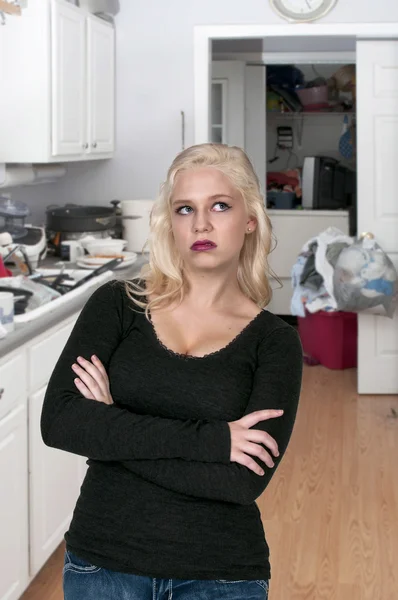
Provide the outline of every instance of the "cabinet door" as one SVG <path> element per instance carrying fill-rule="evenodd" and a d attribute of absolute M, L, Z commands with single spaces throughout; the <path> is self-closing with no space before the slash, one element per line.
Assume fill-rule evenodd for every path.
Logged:
<path fill-rule="evenodd" d="M 28 585 L 28 499 L 27 482 L 28 478 L 27 463 L 27 420 L 26 409 L 24 405 L 20 405 L 0 421 L 0 484 L 1 488 L 0 501 L 0 600 L 17 600 Z"/>
<path fill-rule="evenodd" d="M 86 97 L 85 74 L 85 42 L 86 38 L 85 25 L 86 18 L 84 13 L 72 5 L 59 0 L 52 0 L 52 152 L 54 156 L 73 155 L 81 155 L 85 154 L 86 136 Z"/>
<path fill-rule="evenodd" d="M 4 418 L 3 417 L 20 403 L 26 401 L 27 394 L 26 373 L 26 359 L 24 350 L 19 350 L 0 361 L 0 419 Z"/>
<path fill-rule="evenodd" d="M 61 542 L 70 522 L 75 504 L 78 497 L 84 471 L 83 467 L 85 459 L 79 456 L 47 447 L 42 440 L 40 429 L 40 419 L 46 388 L 44 387 L 29 397 L 29 487 L 30 505 L 29 509 L 30 521 L 30 575 L 34 576 Z"/>
<path fill-rule="evenodd" d="M 114 30 L 109 24 L 101 23 L 97 18 L 87 17 L 87 47 L 88 119 L 88 131 L 89 153 L 111 153 L 114 149 L 114 106 L 115 72 Z"/>

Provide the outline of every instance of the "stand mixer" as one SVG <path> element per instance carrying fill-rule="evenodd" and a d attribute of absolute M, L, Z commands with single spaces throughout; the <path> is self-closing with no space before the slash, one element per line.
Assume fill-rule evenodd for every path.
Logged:
<path fill-rule="evenodd" d="M 4 194 L 0 196 L 0 255 L 3 256 L 9 255 L 12 250 L 22 246 L 33 268 L 37 268 L 39 260 L 45 257 L 47 250 L 46 237 L 44 228 L 31 226 L 25 224 L 25 218 L 30 215 L 30 211 L 27 205 L 21 202 L 12 201 L 10 194 Z"/>

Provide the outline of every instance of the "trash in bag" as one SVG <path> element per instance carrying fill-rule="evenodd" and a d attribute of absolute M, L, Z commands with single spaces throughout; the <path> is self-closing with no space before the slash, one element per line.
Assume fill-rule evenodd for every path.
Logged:
<path fill-rule="evenodd" d="M 383 251 L 374 239 L 364 238 L 355 241 L 352 245 L 341 250 L 335 265 L 333 277 L 333 293 L 336 300 L 338 310 L 353 312 L 365 312 L 393 318 L 398 299 L 398 275 L 391 260 Z"/>
<path fill-rule="evenodd" d="M 306 312 L 314 313 L 320 311 L 364 312 L 393 318 L 398 300 L 398 275 L 392 262 L 375 241 L 366 237 L 356 240 L 346 235 L 337 228 L 330 227 L 304 245 L 291 272 L 293 291 L 291 303 L 291 314 L 305 318 Z"/>
<path fill-rule="evenodd" d="M 292 315 L 305 317 L 306 311 L 311 312 L 316 312 L 320 310 L 330 311 L 335 309 L 335 302 L 325 287 L 323 278 L 316 268 L 317 255 L 319 251 L 319 235 L 318 238 L 312 238 L 304 245 L 291 272 L 293 291 L 290 310 Z"/>

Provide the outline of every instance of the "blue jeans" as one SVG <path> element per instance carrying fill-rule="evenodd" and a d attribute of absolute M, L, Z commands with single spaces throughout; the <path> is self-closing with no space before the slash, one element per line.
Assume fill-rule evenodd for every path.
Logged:
<path fill-rule="evenodd" d="M 199 580 L 161 579 L 116 572 L 95 566 L 67 551 L 65 555 L 65 560 L 63 574 L 64 600 L 227 600 L 268 600 L 268 580 L 241 580 L 237 581 L 217 580 Z"/>

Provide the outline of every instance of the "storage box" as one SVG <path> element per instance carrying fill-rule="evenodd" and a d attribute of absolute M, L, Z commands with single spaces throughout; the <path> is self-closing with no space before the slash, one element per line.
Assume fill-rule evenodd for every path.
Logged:
<path fill-rule="evenodd" d="M 295 205 L 295 200 L 296 196 L 294 192 L 290 192 L 274 190 L 269 190 L 271 191 L 267 191 L 267 207 L 272 208 L 286 210 L 294 209 Z"/>
<path fill-rule="evenodd" d="M 357 314 L 348 312 L 329 312 L 321 311 L 313 314 L 306 312 L 306 318 L 298 317 L 298 328 L 304 352 L 324 366 L 330 369 L 344 369 L 357 367 Z"/>

